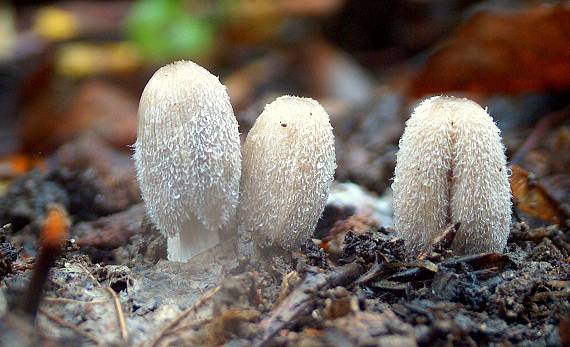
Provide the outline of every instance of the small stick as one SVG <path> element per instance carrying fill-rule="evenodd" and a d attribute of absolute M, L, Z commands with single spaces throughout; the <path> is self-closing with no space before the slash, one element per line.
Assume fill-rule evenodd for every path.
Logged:
<path fill-rule="evenodd" d="M 101 285 L 100 283 L 94 276 L 83 264 L 79 263 L 76 264 L 93 280 L 96 284 L 96 285 L 100 287 Z"/>
<path fill-rule="evenodd" d="M 122 338 L 126 343 L 128 340 L 128 330 L 127 330 L 124 316 L 121 304 L 118 297 L 115 292 L 111 287 L 105 287 L 105 289 L 112 297 L 117 315 L 117 319 L 119 323 Z"/>
<path fill-rule="evenodd" d="M 22 311 L 34 320 L 41 302 L 45 285 L 48 279 L 50 270 L 61 253 L 62 246 L 67 235 L 70 223 L 65 209 L 59 205 L 53 204 L 48 207 L 46 218 L 40 234 L 40 242 L 41 246 L 38 257 L 35 262 L 34 269 L 25 297 L 21 305 Z"/>
<path fill-rule="evenodd" d="M 442 252 L 445 250 L 450 248 L 452 244 L 457 232 L 461 226 L 460 222 L 452 224 L 449 224 L 439 236 L 434 239 L 433 245 L 433 249 L 437 252 Z"/>
<path fill-rule="evenodd" d="M 84 337 L 88 339 L 97 345 L 102 345 L 101 341 L 99 340 L 93 335 L 89 333 L 82 330 L 77 326 L 64 320 L 63 319 L 48 312 L 44 309 L 40 307 L 39 312 L 52 321 L 60 325 L 73 331 L 79 335 Z"/>
<path fill-rule="evenodd" d="M 449 224 L 445 227 L 443 231 L 439 233 L 439 236 L 434 239 L 432 244 L 432 251 L 437 253 L 441 253 L 450 248 L 457 233 L 462 223 L 458 222 L 459 223 Z M 423 252 L 418 255 L 418 260 L 426 260 L 429 256 L 431 252 Z"/>
<path fill-rule="evenodd" d="M 60 303 L 67 304 L 65 303 L 82 304 L 86 305 L 97 304 L 101 304 L 108 303 L 108 300 L 101 300 L 83 301 L 72 299 L 67 298 L 51 297 L 46 297 L 42 300 L 45 302 L 56 303 Z"/>
<path fill-rule="evenodd" d="M 128 332 L 124 315 L 120 301 L 114 290 L 108 286 L 102 286 L 101 284 L 89 270 L 82 264 L 78 262 L 78 266 L 90 277 L 93 282 L 95 282 L 98 287 L 101 287 L 107 291 L 111 296 L 113 301 L 122 338 L 124 342 L 128 342 Z"/>
<path fill-rule="evenodd" d="M 171 330 L 170 330 L 169 334 L 175 335 L 181 332 L 186 331 L 187 331 L 200 324 L 206 324 L 204 323 L 208 321 L 208 319 L 195 319 L 197 320 L 193 320 L 189 323 L 177 326 L 177 327 Z"/>
<path fill-rule="evenodd" d="M 176 318 L 163 329 L 155 339 L 151 342 L 150 347 L 156 347 L 161 340 L 167 335 L 169 331 L 176 327 L 179 323 L 191 313 L 195 310 L 201 306 L 210 299 L 219 291 L 220 287 L 216 287 L 203 296 L 190 307 L 184 311 Z"/>

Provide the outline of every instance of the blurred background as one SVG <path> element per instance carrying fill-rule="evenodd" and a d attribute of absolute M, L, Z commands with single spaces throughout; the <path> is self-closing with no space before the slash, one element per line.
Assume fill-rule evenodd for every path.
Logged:
<path fill-rule="evenodd" d="M 553 222 L 563 220 L 562 207 L 569 202 L 570 154 L 569 100 L 570 82 L 570 7 L 567 1 L 477 0 L 218 0 L 143 0 L 135 1 L 14 1 L 0 4 L 0 195 L 5 194 L 14 180 L 27 173 L 47 176 L 47 181 L 64 187 L 68 194 L 65 205 L 75 220 L 90 220 L 123 210 L 140 201 L 130 154 L 136 137 L 138 99 L 151 74 L 160 66 L 178 59 L 190 59 L 206 67 L 226 84 L 242 134 L 246 134 L 265 104 L 284 93 L 317 98 L 330 113 L 337 140 L 337 181 L 355 183 L 368 194 L 388 194 L 398 141 L 410 111 L 422 97 L 443 93 L 470 97 L 486 107 L 502 129 L 509 159 L 521 169 L 512 176 L 520 189 L 514 192 L 521 211 L 541 220 Z M 34 218 L 29 210 L 20 211 L 17 206 L 4 207 L 0 220 L 10 221 L 16 231 Z M 377 210 L 386 212 L 382 224 L 390 225 L 390 211 L 377 206 Z M 26 195 L 26 187 L 17 192 Z M 52 189 L 42 182 L 42 189 Z M 53 200 L 58 194 L 47 194 Z"/>

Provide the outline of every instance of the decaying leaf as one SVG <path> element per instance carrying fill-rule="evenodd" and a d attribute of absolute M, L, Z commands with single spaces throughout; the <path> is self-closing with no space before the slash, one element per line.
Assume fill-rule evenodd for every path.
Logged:
<path fill-rule="evenodd" d="M 412 88 L 412 94 L 418 96 L 449 91 L 465 91 L 490 93 L 495 92 L 506 92 L 537 91 L 551 89 L 564 89 L 570 87 L 570 48 L 567 37 L 570 27 L 570 8 L 564 5 L 556 6 L 542 4 L 525 10 L 508 12 L 479 12 L 468 19 L 444 45 L 430 57 L 417 78 Z"/>
<path fill-rule="evenodd" d="M 565 223 L 569 216 L 560 203 L 549 194 L 540 183 L 533 174 L 528 172 L 518 165 L 512 165 L 511 185 L 512 193 L 515 205 L 518 209 L 535 218 L 559 224 Z"/>

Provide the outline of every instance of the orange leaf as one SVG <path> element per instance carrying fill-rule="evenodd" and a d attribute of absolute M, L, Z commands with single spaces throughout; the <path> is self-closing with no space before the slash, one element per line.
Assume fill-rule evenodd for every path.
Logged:
<path fill-rule="evenodd" d="M 560 203 L 549 194 L 533 175 L 517 165 L 512 165 L 511 187 L 515 205 L 518 209 L 535 218 L 559 224 L 566 221 L 568 217 L 566 211 L 562 208 Z"/>

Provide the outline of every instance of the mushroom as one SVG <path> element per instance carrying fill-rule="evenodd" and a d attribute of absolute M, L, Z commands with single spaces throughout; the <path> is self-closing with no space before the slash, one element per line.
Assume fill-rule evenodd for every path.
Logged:
<path fill-rule="evenodd" d="M 243 167 L 240 203 L 238 209 L 238 230 L 240 237 L 240 254 L 251 255 L 254 251 L 253 243 L 259 248 L 274 246 L 286 250 L 294 250 L 310 237 L 324 208 L 336 167 L 334 140 L 328 114 L 318 102 L 312 99 L 289 96 L 282 96 L 266 106 L 256 121 L 248 135 L 243 148 Z"/>
<path fill-rule="evenodd" d="M 418 105 L 408 121 L 399 145 L 394 181 L 392 185 L 394 196 L 394 216 L 396 229 L 405 241 L 407 248 L 412 255 L 429 250 L 434 240 L 443 230 L 448 223 L 462 223 L 451 246 L 456 253 L 501 252 L 507 241 L 511 216 L 511 200 L 508 170 L 506 164 L 505 150 L 500 137 L 500 131 L 486 111 L 473 101 L 461 98 L 437 96 L 425 100 Z"/>
<path fill-rule="evenodd" d="M 139 125 L 134 157 L 139 185 L 150 218 L 167 238 L 168 260 L 184 262 L 220 243 L 220 232 L 233 216 L 238 202 L 241 160 L 238 124 L 233 112 L 226 89 L 215 76 L 200 66 L 190 61 L 179 61 L 160 68 L 152 77 L 143 91 L 139 106 Z"/>

